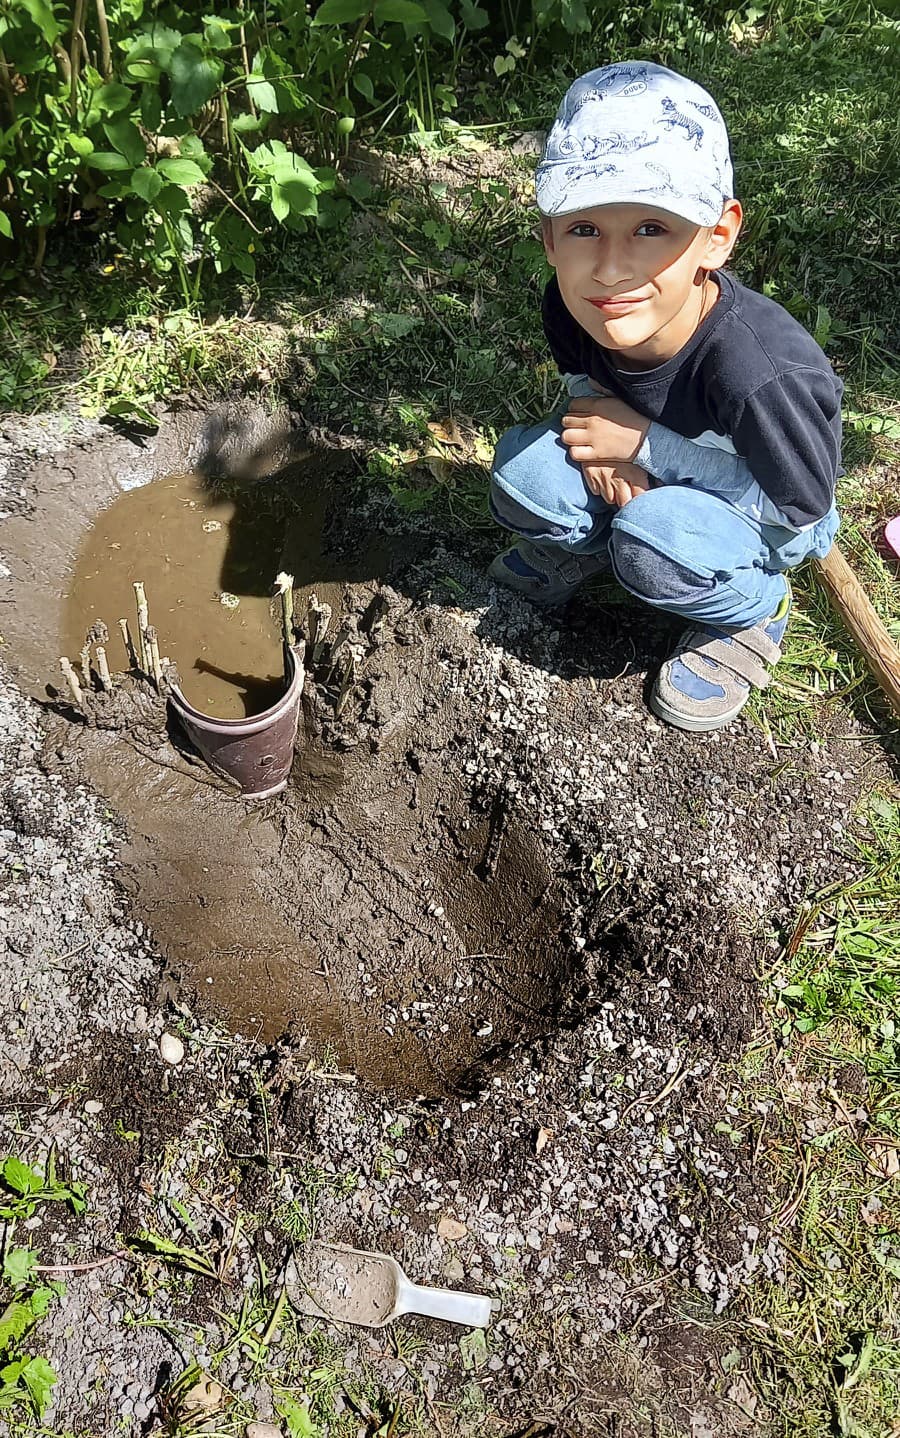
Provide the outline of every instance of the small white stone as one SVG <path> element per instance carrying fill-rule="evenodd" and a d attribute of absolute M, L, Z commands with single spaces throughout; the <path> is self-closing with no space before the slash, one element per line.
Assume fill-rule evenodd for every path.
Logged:
<path fill-rule="evenodd" d="M 283 1438 L 282 1430 L 278 1427 L 267 1422 L 253 1421 L 248 1424 L 245 1431 L 245 1438 Z"/>
<path fill-rule="evenodd" d="M 84 1112 L 89 1115 L 94 1116 L 99 1115 L 103 1110 L 103 1103 L 98 1100 L 91 1099 L 86 1101 L 84 1105 Z"/>
<path fill-rule="evenodd" d="M 159 1040 L 159 1051 L 164 1062 L 176 1067 L 183 1061 L 185 1054 L 185 1048 L 180 1038 L 165 1031 Z"/>

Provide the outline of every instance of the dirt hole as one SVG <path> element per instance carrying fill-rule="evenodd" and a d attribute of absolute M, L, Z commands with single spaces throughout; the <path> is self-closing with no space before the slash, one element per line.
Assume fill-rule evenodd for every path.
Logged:
<path fill-rule="evenodd" d="M 117 620 L 133 614 L 132 580 L 144 580 L 163 651 L 177 661 L 188 698 L 226 717 L 264 708 L 277 682 L 278 630 L 269 602 L 274 574 L 283 567 L 297 576 L 298 604 L 313 587 L 352 628 L 364 652 L 358 680 L 339 720 L 326 688 L 308 683 L 300 740 L 288 794 L 274 803 L 249 807 L 210 783 L 205 769 L 190 770 L 158 726 L 113 720 L 101 726 L 59 720 L 48 760 L 87 778 L 127 821 L 126 884 L 174 972 L 238 1030 L 271 1040 L 290 1028 L 310 1036 L 313 1052 L 374 1082 L 408 1093 L 464 1092 L 484 1085 L 489 1067 L 516 1045 L 553 1031 L 577 1007 L 578 957 L 568 935 L 565 895 L 537 831 L 498 800 L 486 772 L 471 773 L 472 738 L 480 726 L 485 696 L 467 689 L 464 677 L 477 641 L 461 610 L 426 610 L 383 581 L 416 557 L 406 538 L 399 555 L 354 516 L 367 541 L 350 555 L 329 543 L 327 517 L 335 482 L 326 462 L 294 462 L 269 485 L 224 488 L 182 472 L 115 496 L 108 486 L 73 535 L 70 501 L 49 485 L 38 496 L 41 511 L 20 528 L 19 551 L 69 527 L 63 594 L 37 585 L 21 596 L 29 612 L 19 638 L 34 676 L 54 675 L 59 652 L 76 656 L 90 623 L 102 618 L 118 641 Z"/>

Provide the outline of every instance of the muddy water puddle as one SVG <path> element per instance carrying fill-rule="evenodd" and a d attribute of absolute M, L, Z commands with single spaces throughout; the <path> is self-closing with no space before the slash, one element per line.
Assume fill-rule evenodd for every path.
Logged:
<path fill-rule="evenodd" d="M 110 660 L 113 668 L 127 668 L 127 658 L 118 628 L 119 617 L 127 617 L 135 634 L 133 581 L 143 580 L 162 653 L 177 665 L 186 697 L 203 712 L 231 720 L 266 710 L 283 691 L 281 641 L 270 597 L 283 546 L 285 522 L 257 503 L 249 521 L 238 500 L 194 474 L 178 474 L 125 492 L 97 516 L 84 537 L 64 606 L 62 626 L 63 651 L 76 658 L 91 624 L 101 619 L 110 630 Z"/>

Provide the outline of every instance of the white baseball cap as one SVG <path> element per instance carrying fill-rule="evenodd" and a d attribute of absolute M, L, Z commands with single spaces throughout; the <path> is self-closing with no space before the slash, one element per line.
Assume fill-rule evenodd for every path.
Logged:
<path fill-rule="evenodd" d="M 718 223 L 725 201 L 733 197 L 733 177 L 727 130 L 718 106 L 702 87 L 662 66 L 641 61 L 612 64 L 587 73 L 573 83 L 562 100 L 534 178 L 538 208 L 545 216 L 562 215 L 604 204 L 646 202 L 705 227 Z"/>

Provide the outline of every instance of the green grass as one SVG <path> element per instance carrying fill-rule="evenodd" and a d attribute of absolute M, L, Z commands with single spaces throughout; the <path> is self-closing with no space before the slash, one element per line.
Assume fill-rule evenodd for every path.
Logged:
<path fill-rule="evenodd" d="M 771 982 L 771 1036 L 748 1056 L 744 1079 L 748 1094 L 771 1105 L 761 1131 L 758 1111 L 747 1115 L 767 1169 L 766 1189 L 782 1196 L 773 1226 L 785 1256 L 784 1282 L 758 1281 L 745 1296 L 740 1334 L 748 1371 L 771 1416 L 775 1438 L 890 1438 L 900 1408 L 900 1018 L 897 999 L 900 984 L 900 806 L 897 795 L 870 795 L 853 849 L 856 875 L 816 896 L 799 917 Z"/>

